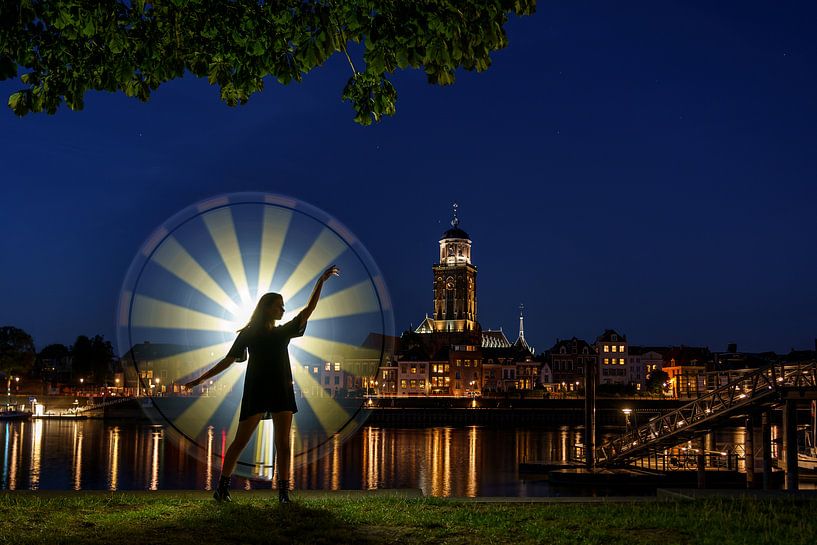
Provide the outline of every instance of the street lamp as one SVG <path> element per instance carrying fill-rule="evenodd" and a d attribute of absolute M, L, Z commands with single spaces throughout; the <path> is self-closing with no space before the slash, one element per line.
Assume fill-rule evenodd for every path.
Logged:
<path fill-rule="evenodd" d="M 629 432 L 631 427 L 630 424 L 630 416 L 633 410 L 629 408 L 625 408 L 621 410 L 625 416 L 625 423 L 626 427 L 625 432 Z"/>
<path fill-rule="evenodd" d="M 19 381 L 20 377 L 18 376 L 16 377 L 15 378 L 15 389 L 19 394 Z"/>

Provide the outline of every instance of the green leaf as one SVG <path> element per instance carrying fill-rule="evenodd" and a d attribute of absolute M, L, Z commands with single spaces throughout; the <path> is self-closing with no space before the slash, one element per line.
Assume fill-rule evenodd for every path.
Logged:
<path fill-rule="evenodd" d="M 113 34 L 108 42 L 108 46 L 111 51 L 116 54 L 120 53 L 124 50 L 125 46 L 125 41 L 122 35 L 118 32 Z"/>
<path fill-rule="evenodd" d="M 89 18 L 86 22 L 83 28 L 82 32 L 84 36 L 90 37 L 94 35 L 96 30 L 93 20 Z"/>
<path fill-rule="evenodd" d="M 17 116 L 22 116 L 29 112 L 30 95 L 30 91 L 24 90 L 11 94 L 8 101 L 8 105 L 14 112 Z"/>

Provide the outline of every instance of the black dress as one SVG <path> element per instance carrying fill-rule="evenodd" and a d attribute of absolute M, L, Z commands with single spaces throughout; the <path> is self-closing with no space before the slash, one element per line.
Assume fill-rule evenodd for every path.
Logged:
<path fill-rule="evenodd" d="M 239 419 L 241 421 L 255 414 L 283 411 L 297 412 L 288 349 L 289 339 L 304 335 L 306 322 L 299 328 L 300 314 L 288 322 L 271 330 L 263 327 L 241 330 L 227 355 L 243 361 L 245 349 L 249 352 Z M 263 419 L 270 419 L 270 414 L 264 414 Z"/>

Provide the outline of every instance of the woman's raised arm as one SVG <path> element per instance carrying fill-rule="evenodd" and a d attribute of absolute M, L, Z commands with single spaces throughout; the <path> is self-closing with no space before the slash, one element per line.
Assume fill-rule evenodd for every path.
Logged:
<path fill-rule="evenodd" d="M 315 309 L 320 296 L 321 290 L 324 283 L 330 276 L 339 276 L 340 271 L 338 267 L 334 265 L 325 270 L 317 280 L 309 300 L 306 306 L 300 313 L 301 319 L 301 327 L 306 321 Z"/>

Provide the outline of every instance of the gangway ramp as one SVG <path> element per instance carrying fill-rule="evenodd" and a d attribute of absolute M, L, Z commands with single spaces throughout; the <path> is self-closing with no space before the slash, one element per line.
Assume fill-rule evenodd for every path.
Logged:
<path fill-rule="evenodd" d="M 596 448 L 595 453 L 596 466 L 601 467 L 621 466 L 666 448 L 672 447 L 695 438 L 725 424 L 734 417 L 749 414 L 752 410 L 768 409 L 788 399 L 817 399 L 817 361 L 798 363 L 777 363 L 758 369 L 707 393 L 676 410 L 652 419 L 647 423 L 611 440 Z"/>

